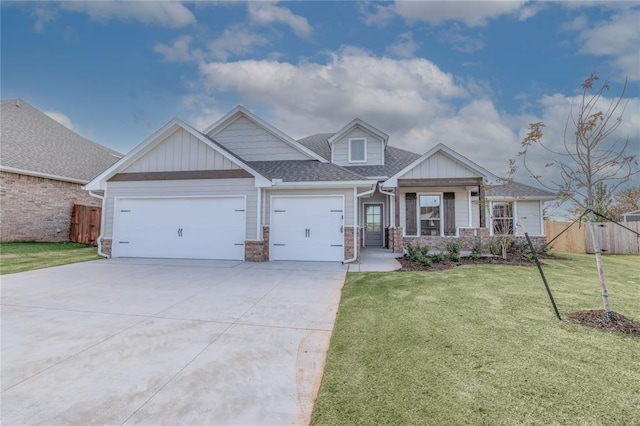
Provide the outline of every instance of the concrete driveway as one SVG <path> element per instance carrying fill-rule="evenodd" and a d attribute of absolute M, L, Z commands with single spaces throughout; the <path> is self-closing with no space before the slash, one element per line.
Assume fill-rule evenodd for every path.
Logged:
<path fill-rule="evenodd" d="M 278 262 L 259 264 L 224 261 L 196 261 L 114 259 L 95 261 L 2 276 L 1 420 L 3 424 L 274 424 L 283 425 L 308 423 L 318 387 L 347 267 L 334 263 Z"/>

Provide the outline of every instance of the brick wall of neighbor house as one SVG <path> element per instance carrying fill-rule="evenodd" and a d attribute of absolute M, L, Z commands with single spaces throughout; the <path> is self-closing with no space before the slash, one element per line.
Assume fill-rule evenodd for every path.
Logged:
<path fill-rule="evenodd" d="M 101 251 L 106 255 L 111 256 L 112 248 L 112 239 L 101 238 Z"/>
<path fill-rule="evenodd" d="M 269 260 L 269 226 L 263 226 L 263 240 L 257 241 L 245 241 L 245 261 L 250 262 L 264 262 Z"/>
<path fill-rule="evenodd" d="M 353 242 L 354 244 L 353 235 L 353 226 L 344 226 L 344 253 L 345 259 L 350 259 L 354 257 L 353 248 Z M 358 227 L 357 241 L 361 241 L 362 237 L 361 227 Z M 357 257 L 356 262 L 359 261 L 360 249 L 361 244 L 359 244 L 357 248 L 358 254 L 357 252 Z"/>
<path fill-rule="evenodd" d="M 12 173 L 2 171 L 0 175 L 0 242 L 21 241 L 64 242 L 69 241 L 72 209 L 74 204 L 101 206 L 101 201 L 91 196 L 78 184 Z"/>

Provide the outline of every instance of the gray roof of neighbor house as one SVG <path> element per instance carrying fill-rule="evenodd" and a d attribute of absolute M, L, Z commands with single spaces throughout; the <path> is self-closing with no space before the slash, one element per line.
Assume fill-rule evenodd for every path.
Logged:
<path fill-rule="evenodd" d="M 494 197 L 523 197 L 546 198 L 555 198 L 556 194 L 550 191 L 515 182 L 511 182 L 501 185 L 492 185 L 487 191 L 487 196 Z"/>
<path fill-rule="evenodd" d="M 257 161 L 247 162 L 248 165 L 267 179 L 281 179 L 285 182 L 327 182 L 350 181 L 362 181 L 367 180 L 363 176 L 331 163 L 324 163 L 314 160 L 285 160 L 283 161 Z"/>
<path fill-rule="evenodd" d="M 34 175 L 81 183 L 86 183 L 105 170 L 122 157 L 122 154 L 84 138 L 51 118 L 26 102 L 18 99 L 1 100 L 0 131 L 0 169 Z"/>
<path fill-rule="evenodd" d="M 369 177 L 375 177 L 392 176 L 417 159 L 420 155 L 412 152 L 389 146 L 385 148 L 385 165 L 363 166 L 345 166 L 345 168 L 362 176 Z M 331 151 L 328 139 L 334 135 L 334 133 L 320 133 L 298 140 L 299 143 L 315 152 L 327 160 L 331 160 Z"/>

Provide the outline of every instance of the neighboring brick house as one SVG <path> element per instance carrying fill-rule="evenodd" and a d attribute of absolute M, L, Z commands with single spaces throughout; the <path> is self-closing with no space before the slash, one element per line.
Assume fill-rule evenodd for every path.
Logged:
<path fill-rule="evenodd" d="M 127 155 L 88 184 L 86 188 L 104 196 L 99 253 L 105 256 L 214 259 L 257 261 L 297 260 L 355 262 L 362 247 L 386 247 L 398 253 L 411 243 L 440 249 L 450 242 L 459 240 L 465 250 L 470 250 L 477 239 L 485 242 L 495 235 L 511 234 L 515 240 L 524 238 L 522 223 L 536 244 L 545 241 L 542 217 L 543 203 L 556 197 L 550 192 L 513 182 L 505 186 L 494 174 L 442 144 L 437 144 L 422 155 L 389 146 L 387 134 L 360 119 L 354 119 L 336 132 L 318 134 L 296 140 L 240 105 L 202 132 L 177 119 L 172 120 L 132 150 Z"/>
<path fill-rule="evenodd" d="M 101 200 L 91 196 L 82 187 L 122 157 L 121 154 L 82 137 L 24 101 L 19 99 L 1 100 L 0 131 L 0 242 L 21 241 L 37 241 L 58 242 L 69 241 L 71 213 L 74 204 L 101 206 Z"/>

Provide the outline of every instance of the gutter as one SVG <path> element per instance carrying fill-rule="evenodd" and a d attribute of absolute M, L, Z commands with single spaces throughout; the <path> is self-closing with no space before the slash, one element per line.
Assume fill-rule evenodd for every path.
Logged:
<path fill-rule="evenodd" d="M 342 264 L 352 263 L 358 259 L 358 236 L 356 231 L 357 229 L 357 216 L 358 198 L 368 195 L 372 194 L 376 189 L 376 184 L 373 184 L 371 189 L 366 191 L 362 193 L 357 193 L 357 187 L 353 188 L 354 195 L 353 216 L 353 249 L 354 257 L 344 260 Z"/>
<path fill-rule="evenodd" d="M 102 204 L 101 217 L 101 223 L 100 234 L 98 237 L 98 248 L 97 253 L 98 255 L 106 258 L 110 258 L 110 255 L 105 254 L 102 250 L 102 239 L 103 235 L 102 233 L 104 229 L 105 207 L 106 201 L 105 197 L 93 192 L 94 191 L 88 191 L 90 196 L 100 199 Z"/>

